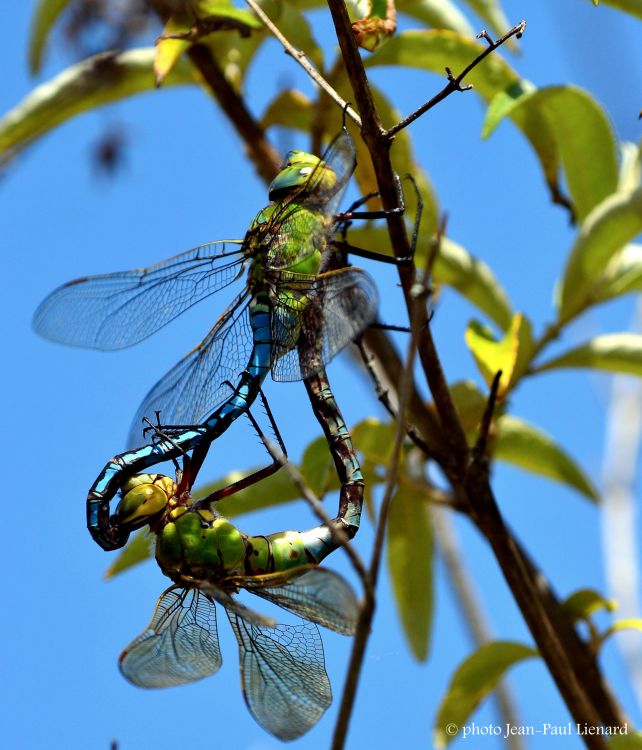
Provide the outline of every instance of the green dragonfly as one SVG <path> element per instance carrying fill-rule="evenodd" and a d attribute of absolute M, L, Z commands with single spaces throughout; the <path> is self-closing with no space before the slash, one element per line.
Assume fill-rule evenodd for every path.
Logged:
<path fill-rule="evenodd" d="M 296 380 L 314 373 L 374 321 L 377 304 L 376 286 L 363 270 L 351 267 L 332 270 L 332 233 L 344 218 L 376 218 L 391 212 L 355 212 L 337 216 L 337 208 L 356 163 L 354 142 L 343 128 L 321 159 L 305 152 L 290 151 L 268 194 L 272 202 L 258 213 L 243 240 L 212 242 L 147 268 L 79 279 L 60 287 L 42 302 L 33 319 L 36 331 L 47 338 L 67 344 L 104 349 L 128 347 L 150 335 L 196 303 L 247 274 L 244 288 L 215 324 L 205 339 L 171 370 L 149 392 L 138 411 L 130 437 L 131 446 L 139 440 L 141 417 L 161 412 L 166 438 L 116 456 L 106 464 L 87 495 L 87 525 L 95 541 L 107 550 L 124 546 L 128 532 L 110 523 L 110 501 L 128 476 L 198 447 L 206 447 L 252 405 L 269 370 L 276 381 Z M 390 261 L 388 257 L 361 250 L 364 256 Z M 340 243 L 342 251 L 356 249 Z"/>
<path fill-rule="evenodd" d="M 314 726 L 331 703 L 332 698 L 317 623 L 345 635 L 354 633 L 358 612 L 357 602 L 350 586 L 338 574 L 315 566 L 341 543 L 327 524 L 303 532 L 289 531 L 263 536 L 248 536 L 214 511 L 210 498 L 194 502 L 183 477 L 177 485 L 167 476 L 144 474 L 131 477 L 122 487 L 123 496 L 114 515 L 114 523 L 130 531 L 148 524 L 156 536 L 156 559 L 163 573 L 174 582 L 160 597 L 148 627 L 124 649 L 119 661 L 121 672 L 134 685 L 151 688 L 181 685 L 215 674 L 222 662 L 217 633 L 215 601 L 223 606 L 238 642 L 243 694 L 252 716 L 269 732 L 284 741 L 298 738 Z M 243 589 L 304 618 L 300 625 L 278 624 L 241 604 L 234 596 Z"/>

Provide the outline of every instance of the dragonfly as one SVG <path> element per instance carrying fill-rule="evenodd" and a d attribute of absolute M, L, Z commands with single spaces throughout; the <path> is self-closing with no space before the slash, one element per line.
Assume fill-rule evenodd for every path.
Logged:
<path fill-rule="evenodd" d="M 276 381 L 298 380 L 314 373 L 373 322 L 378 307 L 375 282 L 362 270 L 353 266 L 325 271 L 338 218 L 376 218 L 403 211 L 402 197 L 398 209 L 337 214 L 338 206 L 356 164 L 354 141 L 344 127 L 321 158 L 301 151 L 291 151 L 269 189 L 270 204 L 257 214 L 243 240 L 214 241 L 147 268 L 82 278 L 61 286 L 43 301 L 34 316 L 34 329 L 44 337 L 65 344 L 108 350 L 130 346 L 149 336 L 195 304 L 247 274 L 244 288 L 218 319 L 205 338 L 150 389 L 137 412 L 129 438 L 129 446 L 139 442 L 141 418 L 158 411 L 163 415 L 165 435 L 170 436 L 111 458 L 88 492 L 87 525 L 95 541 L 107 551 L 124 545 L 128 534 L 110 523 L 110 501 L 128 476 L 199 446 L 208 446 L 252 405 L 269 370 Z M 362 250 L 364 256 L 389 261 L 389 257 Z"/>
<path fill-rule="evenodd" d="M 156 559 L 162 571 L 174 583 L 161 594 L 148 627 L 123 650 L 118 663 L 124 678 L 138 686 L 148 688 L 178 686 L 216 674 L 222 663 L 217 632 L 215 601 L 223 607 L 238 642 L 242 690 L 250 713 L 268 732 L 282 740 L 297 739 L 315 725 L 331 703 L 332 695 L 323 657 L 323 647 L 317 625 L 322 625 L 344 635 L 354 634 L 359 609 L 353 590 L 341 576 L 317 565 L 341 543 L 327 523 L 304 532 L 286 531 L 264 536 L 248 536 L 216 512 L 210 498 L 193 501 L 183 475 L 177 483 L 165 475 L 143 474 L 130 477 L 122 487 L 122 497 L 113 516 L 116 524 L 130 530 L 149 525 L 156 538 Z M 299 624 L 278 624 L 240 603 L 235 595 L 243 589 L 303 618 Z"/>

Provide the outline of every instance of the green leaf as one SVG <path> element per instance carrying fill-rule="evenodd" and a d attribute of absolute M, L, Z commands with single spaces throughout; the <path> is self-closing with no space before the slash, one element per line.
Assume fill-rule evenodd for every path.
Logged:
<path fill-rule="evenodd" d="M 630 244 L 612 258 L 599 282 L 596 286 L 592 295 L 594 301 L 604 301 L 628 293 L 642 291 L 642 245 Z"/>
<path fill-rule="evenodd" d="M 514 317 L 510 328 L 501 340 L 496 340 L 490 330 L 476 321 L 472 321 L 466 330 L 465 339 L 486 382 L 491 385 L 498 371 L 502 370 L 498 393 L 499 398 L 504 397 L 508 390 L 517 382 L 524 372 L 530 361 L 534 346 L 533 342 L 531 325 L 527 318 L 521 313 L 516 313 Z"/>
<path fill-rule="evenodd" d="M 616 622 L 610 627 L 604 637 L 609 637 L 615 633 L 627 630 L 635 630 L 642 631 L 642 619 L 638 618 L 626 618 L 628 619 L 623 619 Z"/>
<path fill-rule="evenodd" d="M 154 49 L 136 49 L 119 54 L 105 53 L 97 55 L 67 69 L 48 82 L 37 87 L 0 121 L 0 162 L 7 160 L 55 127 L 81 113 L 144 91 L 155 90 L 153 70 Z M 196 74 L 188 63 L 182 61 L 174 68 L 167 81 L 168 85 L 192 84 L 197 82 Z"/>
<path fill-rule="evenodd" d="M 71 1 L 69 0 L 39 0 L 38 4 L 33 14 L 32 18 L 29 43 L 29 66 L 30 72 L 34 75 L 38 73 L 41 69 L 44 50 L 48 37 L 57 19 Z"/>
<path fill-rule="evenodd" d="M 567 352 L 534 368 L 535 373 L 562 367 L 589 368 L 621 373 L 626 373 L 642 377 L 642 334 L 622 333 L 599 336 L 582 345 Z"/>
<path fill-rule="evenodd" d="M 433 280 L 438 284 L 447 284 L 460 293 L 481 311 L 486 314 L 502 329 L 509 327 L 513 315 L 510 302 L 504 290 L 490 268 L 481 260 L 470 254 L 460 245 L 447 238 L 443 238 L 440 249 L 433 268 Z M 350 228 L 348 238 L 351 244 L 391 255 L 389 237 L 385 227 L 370 224 L 363 226 L 354 226 Z M 422 231 L 424 245 L 427 251 L 429 237 Z"/>
<path fill-rule="evenodd" d="M 600 281 L 605 268 L 611 258 L 642 231 L 642 187 L 631 192 L 613 194 L 600 203 L 584 221 L 571 253 L 563 276 L 560 294 L 560 316 L 562 320 L 568 320 L 594 302 L 591 296 L 593 289 Z"/>
<path fill-rule="evenodd" d="M 641 0 L 602 0 L 602 4 L 609 6 L 627 13 L 638 18 L 642 18 L 642 4 Z M 592 0 L 594 6 L 597 7 L 599 3 L 599 0 Z"/>
<path fill-rule="evenodd" d="M 484 698 L 493 691 L 508 669 L 522 660 L 538 656 L 537 651 L 521 643 L 504 641 L 496 641 L 483 646 L 462 662 L 453 676 L 446 694 L 441 702 L 434 728 L 434 746 L 439 750 L 446 747 L 456 734 L 458 728 L 463 726 Z M 451 735 L 450 726 L 455 726 L 455 733 Z"/>
<path fill-rule="evenodd" d="M 472 381 L 459 381 L 449 386 L 450 394 L 465 431 L 469 437 L 475 438 L 478 430 L 479 424 L 486 409 L 487 402 L 487 398 Z"/>
<path fill-rule="evenodd" d="M 352 430 L 352 438 L 357 449 L 369 463 L 387 467 L 391 459 L 396 426 L 391 422 L 383 423 L 374 418 L 368 418 L 354 426 Z"/>
<path fill-rule="evenodd" d="M 577 219 L 582 221 L 596 205 L 617 189 L 618 172 L 616 142 L 611 125 L 601 106 L 584 90 L 574 86 L 553 86 L 535 90 L 528 82 L 519 82 L 509 87 L 495 98 L 488 111 L 483 131 L 484 136 L 489 135 L 502 118 L 509 115 L 515 119 L 520 112 L 525 117 L 528 112 L 541 114 L 548 124 L 557 154 L 549 156 L 552 161 L 561 159 Z M 590 153 L 591 159 L 585 158 Z"/>
<path fill-rule="evenodd" d="M 435 29 L 448 29 L 468 37 L 473 37 L 475 33 L 465 16 L 451 0 L 397 0 L 396 5 L 399 12 L 410 16 Z"/>
<path fill-rule="evenodd" d="M 300 498 L 300 494 L 285 471 L 281 470 L 257 483 L 217 502 L 216 509 L 224 516 L 230 518 L 268 507 L 282 504 L 296 500 Z M 262 467 L 257 467 L 246 472 L 234 471 L 219 479 L 201 486 L 197 490 L 193 495 L 197 500 L 206 497 L 213 492 L 227 486 Z"/>
<path fill-rule="evenodd" d="M 400 485 L 395 493 L 390 508 L 387 529 L 387 560 L 394 594 L 405 635 L 415 657 L 422 662 L 427 658 L 433 608 L 432 561 L 432 529 L 429 521 L 427 500 L 419 495 L 416 490 L 407 489 Z"/>
<path fill-rule="evenodd" d="M 132 537 L 104 573 L 106 579 L 110 579 L 119 574 L 153 557 L 154 553 L 154 545 L 156 537 L 147 527 L 140 530 Z"/>
<path fill-rule="evenodd" d="M 599 501 L 599 494 L 589 478 L 570 456 L 545 433 L 528 423 L 510 415 L 504 415 L 498 418 L 496 425 L 497 432 L 494 445 L 493 455 L 497 459 L 514 464 L 528 471 L 571 486 L 595 502 Z"/>
<path fill-rule="evenodd" d="M 383 65 L 399 65 L 444 74 L 445 67 L 449 67 L 455 74 L 463 69 L 484 50 L 483 46 L 457 33 L 447 30 L 404 31 L 376 51 L 365 63 L 367 67 Z M 512 119 L 527 137 L 535 151 L 542 166 L 546 181 L 554 197 L 561 195 L 558 183 L 559 160 L 554 138 L 549 125 L 543 114 L 532 107 L 524 111 L 518 110 L 512 115 Z M 465 82 L 473 85 L 475 92 L 488 102 L 499 92 L 507 91 L 520 80 L 516 72 L 496 53 L 487 58 L 466 77 Z"/>
<path fill-rule="evenodd" d="M 311 442 L 305 449 L 299 469 L 309 487 L 319 496 L 331 489 L 339 489 L 339 482 L 326 439 L 322 436 Z"/>
<path fill-rule="evenodd" d="M 432 269 L 435 282 L 447 284 L 455 289 L 492 319 L 503 331 L 509 327 L 513 315 L 510 302 L 504 290 L 491 270 L 483 261 L 469 254 L 463 247 L 444 237 L 441 243 L 440 252 Z"/>
<path fill-rule="evenodd" d="M 626 192 L 634 190 L 640 185 L 642 174 L 642 155 L 639 148 L 636 144 L 629 142 L 620 142 L 620 166 L 618 184 L 617 188 L 618 192 Z"/>
<path fill-rule="evenodd" d="M 510 25 L 502 8 L 498 0 L 466 0 L 467 4 L 471 7 L 476 14 L 485 21 L 495 34 L 502 35 L 509 30 Z"/>
<path fill-rule="evenodd" d="M 617 610 L 617 603 L 612 599 L 606 599 L 599 593 L 592 589 L 581 589 L 570 595 L 561 605 L 573 622 L 581 620 L 589 620 L 591 615 L 599 611 L 604 610 L 611 612 Z"/>
<path fill-rule="evenodd" d="M 642 732 L 628 732 L 621 735 L 616 735 L 608 739 L 608 745 L 611 750 L 642 750 Z"/>
<path fill-rule="evenodd" d="M 293 89 L 287 89 L 279 92 L 276 96 L 268 105 L 261 119 L 261 126 L 266 129 L 275 125 L 296 129 L 305 132 L 310 132 L 314 111 L 312 102 L 305 94 Z"/>

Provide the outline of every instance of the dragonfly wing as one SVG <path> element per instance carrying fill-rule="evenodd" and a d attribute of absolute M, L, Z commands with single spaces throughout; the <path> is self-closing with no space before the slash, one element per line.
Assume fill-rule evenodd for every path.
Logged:
<path fill-rule="evenodd" d="M 239 375 L 247 366 L 253 342 L 253 335 L 249 320 L 248 292 L 244 290 L 223 314 L 202 342 L 179 362 L 153 386 L 142 402 L 133 421 L 128 440 L 129 448 L 141 444 L 144 416 L 153 421 L 155 412 L 159 410 L 161 422 L 167 425 L 195 425 L 200 423 L 220 404 L 230 395 Z"/>
<path fill-rule="evenodd" d="M 270 733 L 282 740 L 293 740 L 304 734 L 316 724 L 331 703 L 331 688 L 325 668 L 322 642 L 316 624 L 302 622 L 298 625 L 278 625 L 274 628 L 257 627 L 238 616 L 227 612 L 239 645 L 242 687 L 247 706 L 255 719 Z"/>
<path fill-rule="evenodd" d="M 378 298 L 376 286 L 371 277 L 360 269 L 351 267 L 321 274 L 312 281 L 304 276 L 297 282 L 295 274 L 285 286 L 294 290 L 298 296 L 305 294 L 307 301 L 300 314 L 295 315 L 287 304 L 277 303 L 273 306 L 272 321 L 272 334 L 274 345 L 272 370 L 273 378 L 278 381 L 298 380 L 316 372 L 350 342 L 359 336 L 376 317 Z"/>
<path fill-rule="evenodd" d="M 242 275 L 244 254 L 242 241 L 220 241 L 203 245 L 146 268 L 82 278 L 70 282 L 53 291 L 39 306 L 34 316 L 33 326 L 38 334 L 53 341 L 70 345 L 105 350 L 121 349 L 139 342 L 165 325 L 194 304 L 231 283 Z"/>
<path fill-rule="evenodd" d="M 337 187 L 331 198 L 324 204 L 324 215 L 332 217 L 336 214 L 347 185 L 356 167 L 356 150 L 353 140 L 345 126 L 329 145 L 321 160 L 331 167 L 337 176 Z M 314 193 L 317 188 L 312 182 L 311 192 Z"/>
<path fill-rule="evenodd" d="M 304 574 L 276 586 L 252 585 L 244 584 L 251 592 L 310 621 L 346 635 L 354 635 L 358 614 L 358 604 L 354 592 L 348 583 L 338 573 L 322 568 L 313 568 Z"/>
<path fill-rule="evenodd" d="M 197 590 L 173 586 L 166 590 L 158 600 L 154 614 L 147 628 L 125 648 L 119 659 L 120 670 L 126 679 L 137 686 L 151 688 L 175 686 L 195 681 L 213 674 L 219 669 L 222 663 L 219 645 L 214 604 Z"/>

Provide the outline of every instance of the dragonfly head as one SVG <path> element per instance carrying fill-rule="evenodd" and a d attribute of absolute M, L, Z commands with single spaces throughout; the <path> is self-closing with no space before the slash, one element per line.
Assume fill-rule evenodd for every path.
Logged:
<path fill-rule="evenodd" d="M 160 474 L 139 474 L 130 478 L 122 487 L 122 497 L 115 511 L 115 518 L 119 526 L 134 530 L 147 524 L 156 516 L 166 509 L 171 499 L 177 493 L 177 486 L 171 478 Z"/>
<path fill-rule="evenodd" d="M 298 150 L 290 150 L 287 155 L 280 171 L 269 186 L 269 200 L 274 201 L 281 200 L 295 191 L 300 189 L 310 182 L 310 189 L 320 190 L 324 193 L 331 193 L 337 181 L 335 172 L 324 162 L 314 155 Z"/>

